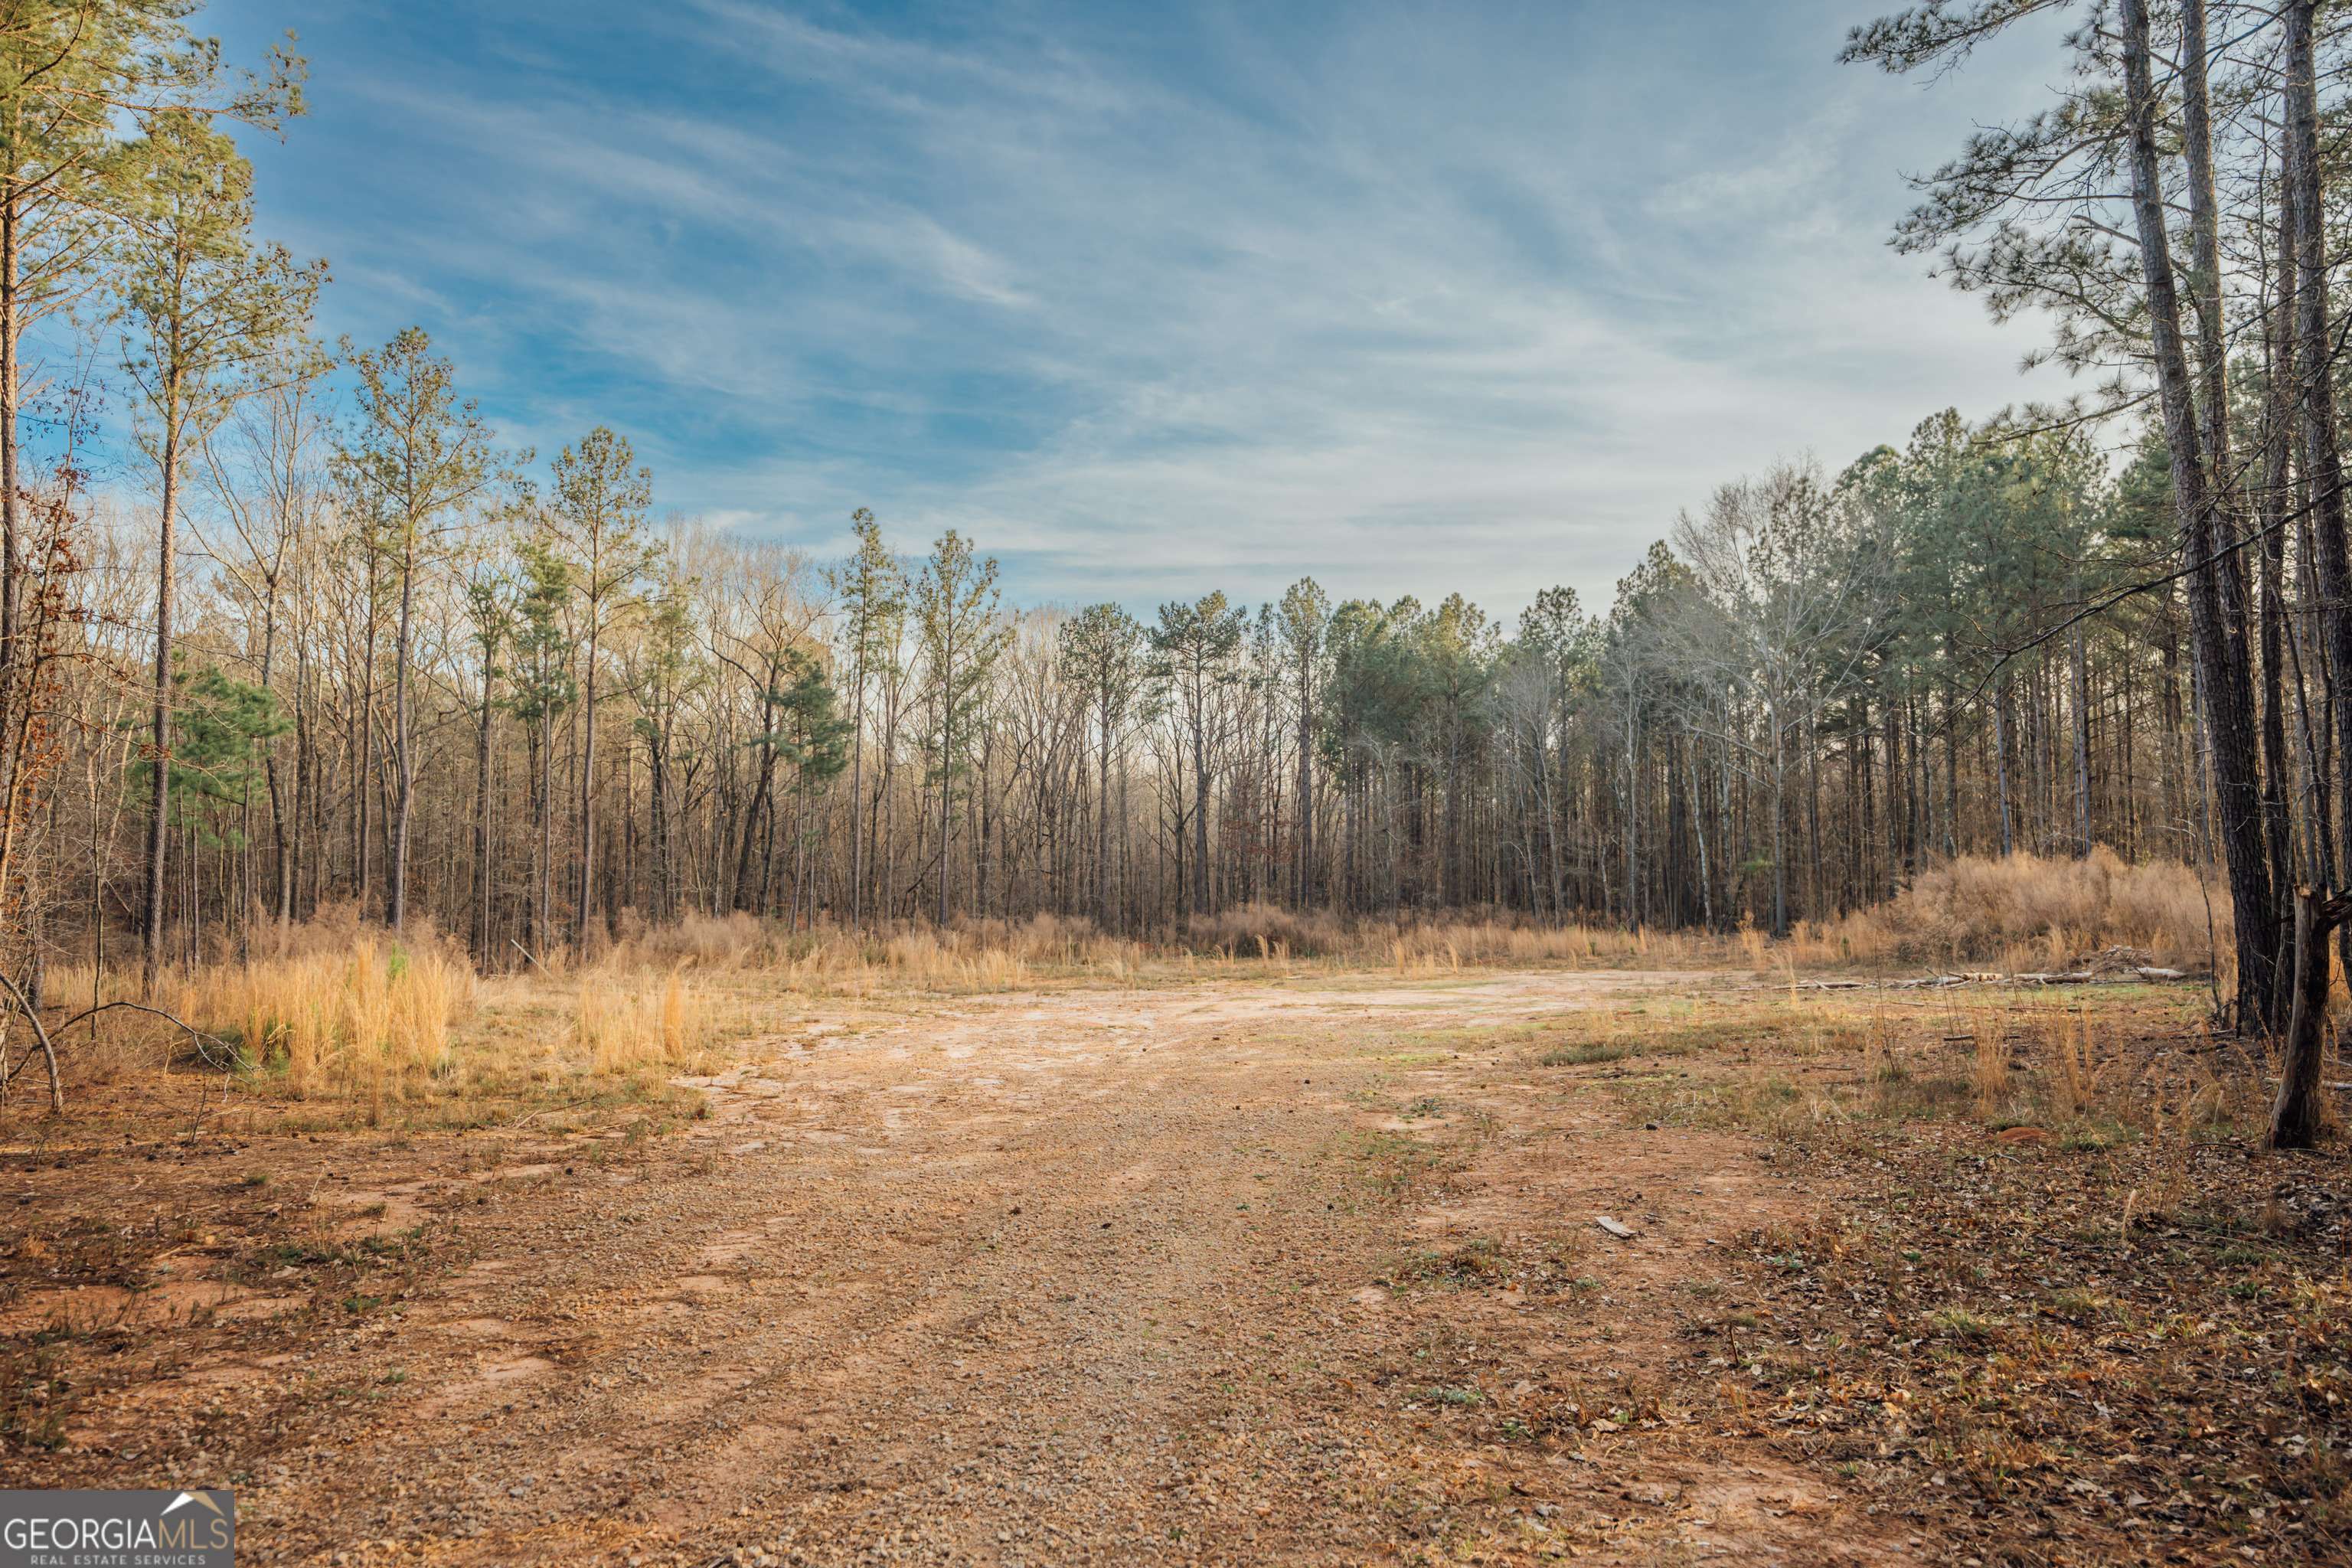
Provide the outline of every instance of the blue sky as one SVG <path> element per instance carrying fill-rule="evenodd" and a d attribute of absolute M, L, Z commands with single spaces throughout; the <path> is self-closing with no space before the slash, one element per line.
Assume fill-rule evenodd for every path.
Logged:
<path fill-rule="evenodd" d="M 1505 614 L 1554 581 L 1598 596 L 1717 481 L 1808 451 L 1834 467 L 1948 403 L 1976 415 L 2059 385 L 2015 373 L 2032 327 L 1997 328 L 1883 243 L 1907 197 L 1899 174 L 1937 163 L 1975 122 L 2035 108 L 2063 65 L 2046 40 L 2007 43 L 1935 91 L 1833 63 L 1845 29 L 1885 0 L 1668 0 L 1473 5 L 791 5 L 782 0 L 215 2 L 198 20 L 243 60 L 289 25 L 310 59 L 311 111 L 278 146 L 252 139 L 263 232 L 334 265 L 320 328 L 370 342 L 424 325 L 507 438 L 548 453 L 601 422 L 625 432 L 654 468 L 660 508 L 833 554 L 861 503 L 910 552 L 953 525 L 998 555 L 1022 600 L 1117 598 L 1139 606 L 1216 587 L 1253 602 L 1310 573 L 1340 595 L 1464 593 Z"/>

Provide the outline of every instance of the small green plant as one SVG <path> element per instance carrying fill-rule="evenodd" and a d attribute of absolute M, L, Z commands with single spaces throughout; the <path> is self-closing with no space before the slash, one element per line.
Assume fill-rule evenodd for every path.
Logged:
<path fill-rule="evenodd" d="M 1555 1047 L 1541 1054 L 1538 1058 L 1539 1065 L 1549 1067 L 1588 1065 L 1622 1060 L 1634 1054 L 1631 1047 L 1614 1043 L 1590 1043 Z"/>
<path fill-rule="evenodd" d="M 2051 1315 L 2071 1321 L 2086 1322 L 2096 1317 L 2106 1303 L 2093 1292 L 2080 1288 L 2067 1288 L 2057 1290 L 2052 1295 L 2046 1310 Z"/>
<path fill-rule="evenodd" d="M 1953 1339 L 1973 1345 L 1989 1342 L 1994 1335 L 1996 1326 L 1989 1320 L 1964 1308 L 1945 1306 L 1930 1314 L 1930 1321 L 1938 1331 Z"/>

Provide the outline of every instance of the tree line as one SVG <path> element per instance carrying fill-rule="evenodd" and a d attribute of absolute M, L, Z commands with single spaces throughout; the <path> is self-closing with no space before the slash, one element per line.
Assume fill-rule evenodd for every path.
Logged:
<path fill-rule="evenodd" d="M 1124 932 L 1213 931 L 1224 910 L 1264 902 L 1368 917 L 1485 905 L 1528 920 L 1784 930 L 1870 905 L 1930 860 L 1972 851 L 2187 856 L 2221 868 L 2235 901 L 2240 1014 L 2284 1022 L 2288 889 L 2332 882 L 2352 848 L 2352 564 L 2345 541 L 2328 203 L 2339 196 L 2337 39 L 2315 5 L 1927 4 L 1855 30 L 1848 58 L 1898 71 L 1938 70 L 2015 20 L 2074 9 L 2071 85 L 2044 114 L 1982 132 L 1930 176 L 1895 238 L 2007 315 L 2034 307 L 2057 327 L 2046 352 L 2091 379 L 2076 403 L 1969 421 L 1949 410 L 1835 468 L 1798 460 L 1727 484 L 1671 524 L 1602 607 L 1548 586 L 1507 622 L 1465 599 L 1343 599 L 1309 578 L 1252 607 L 1216 593 L 1153 607 L 1010 604 L 981 544 L 951 530 L 904 552 L 866 510 L 824 557 L 656 513 L 655 479 L 621 433 L 591 429 L 547 458 L 504 445 L 421 329 L 375 345 L 318 342 L 310 323 L 328 271 L 253 234 L 251 175 L 229 127 L 278 134 L 302 108 L 300 61 L 281 52 L 246 74 L 189 32 L 182 0 L 13 0 L 0 6 L 0 486 L 6 495 L 0 642 L 0 880 L 11 981 L 37 995 L 42 965 L 67 957 L 144 972 L 237 953 L 263 926 L 347 904 L 395 929 L 429 921 L 496 966 L 593 950 L 636 925 L 740 911 L 797 926 L 1079 915 Z"/>

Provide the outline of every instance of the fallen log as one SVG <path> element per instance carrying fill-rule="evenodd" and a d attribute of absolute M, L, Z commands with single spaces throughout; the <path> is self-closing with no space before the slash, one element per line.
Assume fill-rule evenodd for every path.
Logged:
<path fill-rule="evenodd" d="M 1834 991 L 1863 989 L 1937 989 L 1973 984 L 2052 986 L 2085 984 L 2130 980 L 2152 984 L 2185 981 L 2193 978 L 2187 971 L 2148 964 L 2127 972 L 2087 970 L 2006 973 L 1995 972 L 1965 972 L 1884 980 L 1867 980 L 1831 977 L 1794 982 L 1792 985 L 1777 983 L 1750 988 L 1773 990 Z"/>

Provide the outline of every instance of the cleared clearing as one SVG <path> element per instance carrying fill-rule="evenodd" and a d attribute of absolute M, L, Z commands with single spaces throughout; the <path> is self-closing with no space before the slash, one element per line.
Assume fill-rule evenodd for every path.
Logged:
<path fill-rule="evenodd" d="M 11 1485 L 233 1483 L 250 1561 L 478 1563 L 1780 1562 L 1960 1561 L 1949 1488 L 1900 1496 L 1905 1466 L 1843 1463 L 1771 1411 L 1777 1252 L 1850 1224 L 1856 1164 L 1792 1157 L 1791 1130 L 1756 1110 L 1798 1103 L 1813 1128 L 1889 1079 L 1862 1009 L 1906 1005 L 1759 991 L 1745 975 L 1596 973 L 1204 984 L 857 1003 L 785 999 L 789 1020 L 727 1072 L 692 1082 L 708 1111 L 664 1132 L 645 1121 L 412 1133 L 214 1132 L 185 1144 L 20 1148 L 6 1297 Z M 2023 1166 L 2045 1154 L 1954 1131 Z"/>

